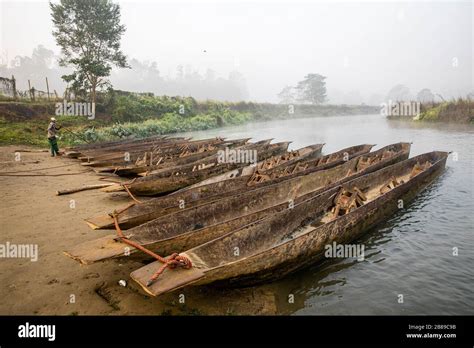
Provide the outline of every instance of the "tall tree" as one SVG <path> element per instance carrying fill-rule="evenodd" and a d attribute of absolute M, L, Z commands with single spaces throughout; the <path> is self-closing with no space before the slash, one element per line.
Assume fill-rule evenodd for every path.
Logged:
<path fill-rule="evenodd" d="M 125 26 L 120 24 L 120 7 L 109 0 L 61 0 L 58 4 L 50 3 L 52 19 L 54 26 L 53 34 L 59 47 L 61 48 L 62 56 L 59 62 L 60 66 L 72 66 L 74 71 L 68 75 L 63 75 L 63 79 L 78 89 L 89 91 L 93 104 L 96 100 L 96 93 L 98 89 L 108 84 L 108 77 L 113 66 L 124 68 L 128 66 L 125 55 L 120 51 L 120 40 L 125 30 Z"/>
<path fill-rule="evenodd" d="M 286 85 L 282 90 L 277 96 L 280 101 L 281 104 L 289 104 L 294 103 L 295 99 L 294 87 Z"/>
<path fill-rule="evenodd" d="M 320 104 L 326 101 L 326 83 L 325 81 L 326 77 L 319 74 L 309 74 L 305 76 L 304 80 L 299 82 L 296 88 L 298 95 L 298 99 L 302 102 L 308 102 L 314 104 Z"/>

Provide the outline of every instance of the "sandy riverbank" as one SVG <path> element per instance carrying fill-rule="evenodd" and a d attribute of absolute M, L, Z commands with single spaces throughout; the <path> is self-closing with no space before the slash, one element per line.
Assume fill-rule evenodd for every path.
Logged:
<path fill-rule="evenodd" d="M 111 231 L 93 231 L 84 223 L 85 218 L 109 211 L 128 203 L 129 198 L 121 194 L 110 195 L 97 191 L 86 191 L 64 196 L 55 196 L 56 190 L 91 184 L 103 183 L 94 172 L 88 171 L 74 160 L 63 158 L 51 158 L 47 152 L 21 152 L 21 161 L 15 161 L 15 152 L 20 146 L 0 146 L 0 173 L 12 172 L 16 175 L 82 173 L 75 175 L 47 176 L 0 176 L 1 184 L 0 244 L 38 244 L 38 261 L 34 262 L 24 258 L 0 258 L 0 315 L 25 314 L 90 315 L 111 315 L 211 314 L 275 314 L 276 302 L 274 294 L 263 287 L 231 290 L 219 290 L 206 288 L 188 289 L 156 298 L 147 297 L 129 278 L 130 272 L 140 267 L 140 263 L 130 261 L 122 264 L 114 261 L 84 266 L 65 256 L 62 251 L 78 243 L 97 238 Z M 180 293 L 185 294 L 185 304 L 179 304 L 178 297 Z M 124 288 L 117 283 L 123 279 L 128 283 Z M 57 167 L 61 167 L 36 172 L 39 168 Z M 75 209 L 70 207 L 70 199 L 75 200 Z M 75 303 L 70 302 L 75 297 Z"/>

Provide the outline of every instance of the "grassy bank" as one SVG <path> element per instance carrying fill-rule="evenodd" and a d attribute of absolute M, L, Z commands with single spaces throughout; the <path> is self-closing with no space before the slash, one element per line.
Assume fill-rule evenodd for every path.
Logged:
<path fill-rule="evenodd" d="M 47 101 L 40 102 L 5 100 L 0 101 L 0 144 L 25 144 L 39 146 L 47 146 L 46 131 L 50 116 L 55 116 L 64 129 L 61 133 L 61 145 L 72 145 L 85 142 L 110 140 L 122 138 L 169 134 L 186 131 L 211 129 L 225 126 L 242 124 L 247 122 L 298 117 L 366 114 L 377 113 L 380 108 L 361 105 L 352 106 L 342 105 L 288 105 L 264 103 L 242 102 L 237 103 L 210 101 L 197 101 L 190 97 L 179 97 L 155 96 L 148 94 L 140 95 L 119 91 L 101 95 L 96 106 L 96 117 L 90 120 L 85 116 L 56 116 L 55 102 Z"/>
<path fill-rule="evenodd" d="M 387 118 L 408 120 L 418 122 L 439 122 L 465 124 L 474 124 L 474 101 L 469 99 L 463 99 L 461 98 L 457 100 L 440 103 L 431 103 L 421 104 L 420 109 L 420 114 L 414 117 L 398 116 L 389 116 Z"/>
<path fill-rule="evenodd" d="M 454 101 L 431 105 L 423 106 L 419 117 L 415 120 L 421 121 L 436 122 L 465 123 L 469 123 L 474 124 L 474 101 L 467 99 L 459 99 Z"/>

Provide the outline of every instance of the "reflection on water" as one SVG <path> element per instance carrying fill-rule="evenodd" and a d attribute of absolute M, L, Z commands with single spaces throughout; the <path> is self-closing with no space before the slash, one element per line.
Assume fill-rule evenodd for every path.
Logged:
<path fill-rule="evenodd" d="M 268 302 L 265 308 L 272 308 L 258 314 L 272 314 L 273 310 L 278 314 L 389 314 L 474 314 L 474 214 L 473 141 L 474 127 L 467 125 L 423 124 L 404 121 L 388 120 L 378 115 L 364 116 L 323 117 L 265 122 L 208 131 L 184 133 L 199 138 L 221 135 L 229 138 L 252 137 L 256 140 L 274 137 L 275 141 L 293 140 L 292 149 L 315 143 L 325 143 L 324 152 L 329 153 L 351 145 L 364 143 L 377 144 L 376 149 L 391 143 L 402 141 L 413 142 L 411 156 L 434 150 L 455 151 L 459 160 L 449 157 L 445 173 L 410 204 L 386 221 L 367 233 L 359 242 L 365 245 L 365 260 L 361 262 L 351 259 L 327 260 L 276 282 L 248 289 L 238 295 L 242 309 L 252 302 L 252 293 L 267 295 L 258 297 Z M 208 292 L 207 299 L 212 308 L 213 297 L 221 297 L 221 290 Z M 240 314 L 238 301 L 234 304 L 232 314 Z M 398 295 L 403 295 L 404 303 L 398 303 Z M 458 248 L 458 256 L 453 255 L 453 248 Z M 243 290 L 225 290 L 226 294 Z"/>

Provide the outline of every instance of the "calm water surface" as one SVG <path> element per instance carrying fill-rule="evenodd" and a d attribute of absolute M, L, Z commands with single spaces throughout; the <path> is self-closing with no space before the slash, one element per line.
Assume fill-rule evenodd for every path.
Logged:
<path fill-rule="evenodd" d="M 365 260 L 361 262 L 350 259 L 340 259 L 323 262 L 296 273 L 280 281 L 258 287 L 273 293 L 278 314 L 328 315 L 337 314 L 474 314 L 474 182 L 473 175 L 474 127 L 465 125 L 420 125 L 409 122 L 388 120 L 378 115 L 363 116 L 321 117 L 263 122 L 215 130 L 183 133 L 198 138 L 210 137 L 218 135 L 233 138 L 253 137 L 253 141 L 272 137 L 277 141 L 293 140 L 292 149 L 316 143 L 326 143 L 323 152 L 327 153 L 361 143 L 377 144 L 376 149 L 388 144 L 402 141 L 413 142 L 410 157 L 434 150 L 452 151 L 458 154 L 457 162 L 451 154 L 447 162 L 447 168 L 443 175 L 414 201 L 387 221 L 370 231 L 359 242 L 365 244 Z M 294 303 L 288 303 L 288 294 L 294 294 Z M 403 295 L 404 303 L 398 303 L 399 294 Z M 453 255 L 454 247 L 458 248 L 458 256 Z"/>

